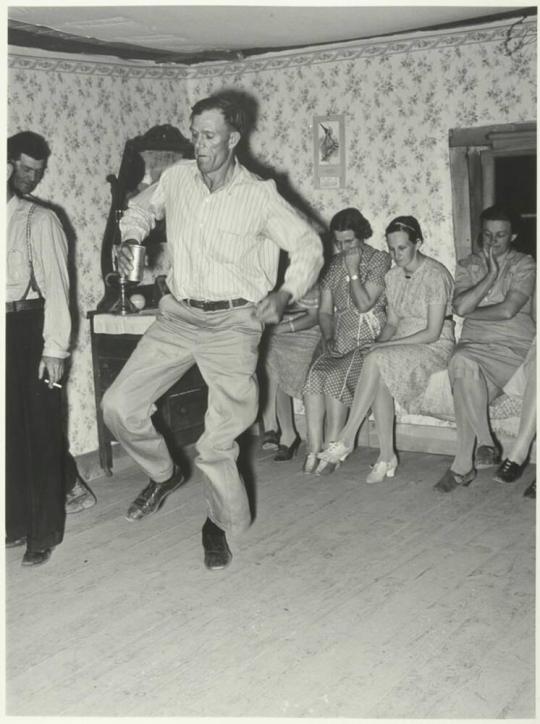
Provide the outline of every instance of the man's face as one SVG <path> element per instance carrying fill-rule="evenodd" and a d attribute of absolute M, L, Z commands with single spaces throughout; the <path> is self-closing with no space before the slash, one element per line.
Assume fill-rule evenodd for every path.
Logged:
<path fill-rule="evenodd" d="M 482 227 L 482 247 L 487 255 L 492 247 L 494 256 L 499 256 L 505 253 L 510 247 L 511 242 L 516 238 L 516 234 L 512 234 L 512 227 L 510 222 L 502 220 L 484 220 Z"/>
<path fill-rule="evenodd" d="M 240 138 L 240 134 L 230 129 L 219 109 L 210 109 L 192 118 L 191 125 L 191 135 L 197 164 L 201 173 L 208 175 L 214 174 L 228 165 L 232 159 L 233 151 Z"/>
<path fill-rule="evenodd" d="M 13 172 L 9 181 L 12 189 L 22 195 L 32 193 L 41 180 L 45 170 L 46 160 L 37 160 L 23 153 L 19 158 L 13 161 Z"/>

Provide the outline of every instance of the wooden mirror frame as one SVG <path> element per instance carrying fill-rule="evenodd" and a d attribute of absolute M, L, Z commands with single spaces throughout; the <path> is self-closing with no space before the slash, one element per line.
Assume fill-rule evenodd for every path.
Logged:
<path fill-rule="evenodd" d="M 183 158 L 193 158 L 193 146 L 178 129 L 168 124 L 155 126 L 144 134 L 128 140 L 125 144 L 118 175 L 110 174 L 105 178 L 111 187 L 111 205 L 108 215 L 101 247 L 101 270 L 104 287 L 103 296 L 97 306 L 97 312 L 108 312 L 114 305 L 118 296 L 118 289 L 106 282 L 108 275 L 114 273 L 113 248 L 120 243 L 119 222 L 130 198 L 138 193 L 138 188 L 145 175 L 145 162 L 141 154 L 145 151 L 162 151 L 171 153 L 171 160 Z M 155 177 L 151 182 L 158 181 Z"/>

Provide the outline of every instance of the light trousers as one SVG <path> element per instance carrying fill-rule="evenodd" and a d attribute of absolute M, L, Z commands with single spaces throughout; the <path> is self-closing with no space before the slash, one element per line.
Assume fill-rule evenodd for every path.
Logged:
<path fill-rule="evenodd" d="M 257 415 L 258 389 L 256 374 L 258 347 L 263 327 L 255 314 L 255 306 L 251 304 L 223 311 L 205 312 L 178 301 L 171 294 L 161 298 L 157 318 L 144 335 L 119 375 L 103 397 L 102 406 L 105 423 L 134 461 L 156 482 L 164 482 L 173 473 L 173 462 L 163 437 L 152 424 L 151 417 L 156 409 L 155 402 L 196 362 L 208 388 L 208 401 L 204 431 L 196 444 L 198 454 L 195 463 L 203 474 L 208 517 L 223 530 L 233 533 L 243 532 L 251 522 L 250 508 L 244 484 L 240 477 L 236 463 L 239 451 L 236 438 L 253 423 Z"/>

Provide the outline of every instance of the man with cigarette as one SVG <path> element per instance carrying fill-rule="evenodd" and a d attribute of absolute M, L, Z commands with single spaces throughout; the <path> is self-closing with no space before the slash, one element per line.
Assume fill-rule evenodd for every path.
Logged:
<path fill-rule="evenodd" d="M 67 263 L 67 240 L 57 215 L 30 195 L 43 177 L 50 151 L 44 137 L 27 130 L 8 138 L 6 304 L 6 547 L 27 545 L 22 564 L 32 567 L 45 563 L 63 538 L 66 509 L 88 507 L 96 500 L 78 475 L 75 462 L 67 450 L 63 420 L 62 381 L 69 352 L 71 328 Z M 83 506 L 81 495 L 90 498 Z"/>
<path fill-rule="evenodd" d="M 174 465 L 164 440 L 151 423 L 156 400 L 196 362 L 209 390 L 204 432 L 197 443 L 197 465 L 203 474 L 207 516 L 202 532 L 205 565 L 210 571 L 226 567 L 232 557 L 225 535 L 242 533 L 252 522 L 247 496 L 236 465 L 238 446 L 235 439 L 254 422 L 257 412 L 256 369 L 260 337 L 265 324 L 279 322 L 287 303 L 300 297 L 316 279 L 322 265 L 322 249 L 319 237 L 279 195 L 273 182 L 260 180 L 237 161 L 235 149 L 247 131 L 247 116 L 241 103 L 230 92 L 203 99 L 192 108 L 191 131 L 195 161 L 181 161 L 164 171 L 159 181 L 132 200 L 120 223 L 123 242 L 119 255 L 119 271 L 127 275 L 133 266 L 129 243 L 143 241 L 159 219 L 166 217 L 168 245 L 172 262 L 167 281 L 171 293 L 162 298 L 158 315 L 102 401 L 105 422 L 124 447 L 150 478 L 149 484 L 132 503 L 127 512 L 128 520 L 140 520 L 158 510 L 166 497 L 185 482 L 181 471 Z M 282 287 L 274 292 L 280 248 L 288 252 L 290 261 Z"/>

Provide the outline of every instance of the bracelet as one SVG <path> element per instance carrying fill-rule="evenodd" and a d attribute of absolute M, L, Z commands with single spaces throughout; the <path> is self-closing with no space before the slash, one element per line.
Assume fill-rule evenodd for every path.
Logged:
<path fill-rule="evenodd" d="M 352 275 L 351 275 L 348 281 L 350 282 L 351 281 L 358 280 L 359 278 L 360 277 L 356 274 Z"/>
<path fill-rule="evenodd" d="M 290 328 L 291 333 L 296 331 L 294 326 L 294 322 L 291 318 L 288 323 Z"/>

